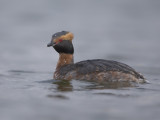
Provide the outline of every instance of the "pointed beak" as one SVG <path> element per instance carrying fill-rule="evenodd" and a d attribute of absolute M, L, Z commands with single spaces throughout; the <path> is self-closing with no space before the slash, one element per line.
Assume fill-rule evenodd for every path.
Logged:
<path fill-rule="evenodd" d="M 47 44 L 47 48 L 48 47 L 52 46 L 52 43 L 51 42 Z"/>
<path fill-rule="evenodd" d="M 55 43 L 51 41 L 51 42 L 47 44 L 47 47 L 50 47 L 55 45 Z"/>

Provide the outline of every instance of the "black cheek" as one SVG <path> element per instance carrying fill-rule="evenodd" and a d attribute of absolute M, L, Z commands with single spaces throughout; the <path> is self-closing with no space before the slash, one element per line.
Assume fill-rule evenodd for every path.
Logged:
<path fill-rule="evenodd" d="M 54 49 L 59 53 L 73 54 L 74 53 L 74 49 L 72 43 L 70 41 L 66 41 L 66 40 L 62 42 L 61 42 L 54 46 Z"/>

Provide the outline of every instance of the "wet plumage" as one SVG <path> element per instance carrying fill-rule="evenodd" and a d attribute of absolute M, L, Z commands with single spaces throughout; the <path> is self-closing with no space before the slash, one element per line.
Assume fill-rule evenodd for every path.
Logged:
<path fill-rule="evenodd" d="M 92 80 L 97 81 L 95 80 L 106 81 L 127 81 L 131 79 L 137 82 L 138 82 L 138 78 L 139 79 L 143 80 L 144 78 L 143 76 L 138 73 L 132 68 L 125 64 L 119 62 L 108 60 L 97 59 L 93 60 L 89 60 L 83 61 L 73 64 L 69 64 L 64 66 L 59 69 L 57 74 L 57 78 L 66 79 L 71 79 L 88 80 Z"/>

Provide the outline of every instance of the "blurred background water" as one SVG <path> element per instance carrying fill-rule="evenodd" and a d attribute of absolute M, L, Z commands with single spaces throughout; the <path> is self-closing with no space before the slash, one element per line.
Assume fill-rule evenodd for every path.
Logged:
<path fill-rule="evenodd" d="M 70 0 L 0 0 L 0 119 L 3 120 L 64 120 L 112 120 L 123 120 L 127 119 L 134 120 L 159 120 L 160 116 L 160 63 L 159 65 L 160 57 L 159 53 L 160 49 L 160 1 L 156 0 Z M 98 58 L 116 60 L 128 64 L 143 74 L 150 82 L 150 84 L 137 85 L 136 87 L 123 87 L 106 85 L 99 85 L 96 83 L 75 80 L 69 81 L 58 81 L 52 80 L 53 73 L 58 59 L 58 54 L 52 49 L 46 47 L 53 33 L 58 32 L 64 30 L 73 32 L 75 36 L 73 42 L 75 49 L 75 62 L 87 59 L 93 59 Z"/>

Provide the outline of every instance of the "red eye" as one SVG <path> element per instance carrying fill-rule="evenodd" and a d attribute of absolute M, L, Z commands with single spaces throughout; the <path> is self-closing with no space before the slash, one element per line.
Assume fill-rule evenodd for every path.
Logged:
<path fill-rule="evenodd" d="M 59 42 L 62 42 L 64 40 L 60 39 L 59 38 Z"/>

